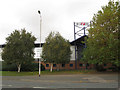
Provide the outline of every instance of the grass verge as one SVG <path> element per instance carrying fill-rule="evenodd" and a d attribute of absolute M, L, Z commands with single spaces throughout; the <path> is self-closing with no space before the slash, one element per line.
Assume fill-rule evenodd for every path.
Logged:
<path fill-rule="evenodd" d="M 70 74 L 87 74 L 94 73 L 97 71 L 91 70 L 87 70 L 83 71 L 79 70 L 74 70 L 64 71 L 66 70 L 60 71 L 55 71 L 51 72 L 47 70 L 46 71 L 42 71 L 41 74 L 42 75 L 63 75 L 67 74 L 65 75 Z M 0 71 L 1 74 L 0 73 L 0 77 L 2 75 L 3 76 L 25 76 L 38 75 L 38 72 L 19 72 L 19 73 L 16 71 Z"/>
<path fill-rule="evenodd" d="M 47 70 L 44 71 L 43 72 L 42 70 L 41 75 L 65 75 L 78 74 L 116 74 L 119 72 L 98 72 L 94 70 L 65 70 L 55 71 L 51 72 Z M 28 76 L 39 75 L 39 72 L 38 71 L 32 72 L 19 72 L 19 73 L 16 71 L 0 71 L 0 76 Z"/>

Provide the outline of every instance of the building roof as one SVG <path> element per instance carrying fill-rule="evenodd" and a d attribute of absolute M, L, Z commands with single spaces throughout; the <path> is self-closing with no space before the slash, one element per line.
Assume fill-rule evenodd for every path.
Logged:
<path fill-rule="evenodd" d="M 85 35 L 69 43 L 72 45 L 78 45 L 83 44 L 82 41 L 85 41 L 85 37 L 89 38 L 87 37 L 89 36 Z"/>
<path fill-rule="evenodd" d="M 82 41 L 84 41 L 86 36 L 87 37 L 89 36 L 85 35 L 69 43 L 72 45 L 78 45 L 83 44 Z M 35 43 L 35 45 L 34 43 L 35 47 L 39 47 L 40 45 L 40 43 Z M 1 48 L 5 47 L 5 44 L 1 44 L 3 45 L 0 45 L 0 49 Z M 41 45 L 42 47 L 44 43 L 41 43 Z"/>
<path fill-rule="evenodd" d="M 40 45 L 40 43 L 35 43 L 34 45 L 35 47 L 39 47 Z M 1 48 L 5 47 L 5 44 L 1 44 L 3 45 L 0 45 L 0 49 Z M 41 45 L 42 47 L 44 43 L 41 43 Z"/>

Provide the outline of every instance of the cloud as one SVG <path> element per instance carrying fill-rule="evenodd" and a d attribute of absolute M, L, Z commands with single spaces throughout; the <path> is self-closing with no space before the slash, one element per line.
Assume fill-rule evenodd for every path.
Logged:
<path fill-rule="evenodd" d="M 93 14 L 97 12 L 103 5 L 107 4 L 108 0 L 99 0 L 96 3 L 96 0 L 2 0 L 0 3 L 0 12 L 1 10 L 0 19 L 0 29 L 2 33 L 0 33 L 0 36 L 3 38 L 0 38 L 0 44 L 3 44 L 5 41 L 5 39 L 8 35 L 9 34 L 16 29 L 20 29 L 25 28 L 28 32 L 32 32 L 33 36 L 34 34 L 36 38 L 38 38 L 36 42 L 39 42 L 40 26 L 40 18 L 38 12 L 38 10 L 41 10 L 42 18 L 42 43 L 51 31 L 56 31 L 60 32 L 62 36 L 71 41 L 73 40 L 74 33 L 73 22 L 87 21 L 89 22 L 92 18 Z"/>

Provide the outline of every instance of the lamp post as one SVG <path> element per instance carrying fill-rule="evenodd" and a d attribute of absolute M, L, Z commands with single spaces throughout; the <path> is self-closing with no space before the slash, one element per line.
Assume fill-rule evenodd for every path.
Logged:
<path fill-rule="evenodd" d="M 40 49 L 41 47 L 41 24 L 42 20 L 41 15 L 41 13 L 38 9 L 38 13 L 40 14 Z M 41 68 L 41 61 L 39 57 L 39 76 L 40 78 Z"/>

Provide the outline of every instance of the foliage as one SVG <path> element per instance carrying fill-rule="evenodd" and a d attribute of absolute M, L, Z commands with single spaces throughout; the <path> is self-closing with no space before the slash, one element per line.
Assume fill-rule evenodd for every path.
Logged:
<path fill-rule="evenodd" d="M 33 47 L 34 49 L 34 42 L 36 39 L 35 37 L 31 35 L 32 34 L 25 31 L 27 30 L 23 29 L 20 31 L 16 30 L 11 33 L 6 39 L 7 43 L 6 41 L 6 45 L 3 50 L 2 55 L 2 59 L 9 64 L 15 63 L 16 64 L 18 68 L 18 72 L 20 72 L 21 65 L 23 64 L 30 63 L 34 60 L 33 55 L 34 57 Z"/>
<path fill-rule="evenodd" d="M 38 67 L 40 66 L 38 64 L 40 63 L 33 63 L 31 64 L 23 64 L 21 67 L 21 71 L 38 71 L 40 69 Z M 45 69 L 44 65 L 41 64 L 41 71 L 44 71 Z"/>
<path fill-rule="evenodd" d="M 106 71 L 108 69 L 105 69 L 103 65 L 96 65 L 95 68 L 97 71 L 102 72 L 102 71 Z"/>
<path fill-rule="evenodd" d="M 88 39 L 86 39 L 86 42 L 85 42 L 87 46 L 87 49 L 86 47 L 83 53 L 83 57 L 82 60 L 89 63 L 96 64 L 111 63 L 117 65 L 115 66 L 120 66 L 120 61 L 118 59 L 118 48 L 119 50 L 118 46 L 120 42 L 119 41 L 118 34 L 119 28 L 118 30 L 119 24 L 120 22 L 118 20 L 120 16 L 119 10 L 120 12 L 119 3 L 120 2 L 109 1 L 108 5 L 102 7 L 102 10 L 98 11 L 98 13 L 93 16 L 95 17 L 93 17 L 89 31 Z"/>
<path fill-rule="evenodd" d="M 4 62 L 2 64 L 2 71 L 17 71 L 17 67 L 16 64 L 12 63 L 13 64 L 8 64 Z"/>
<path fill-rule="evenodd" d="M 43 58 L 45 62 L 51 63 L 62 64 L 68 63 L 70 60 L 71 50 L 70 49 L 70 45 L 69 41 L 64 39 L 58 32 L 56 34 L 53 32 L 52 31 L 46 39 L 46 41 L 44 45 L 43 44 L 42 58 Z"/>
<path fill-rule="evenodd" d="M 33 63 L 29 64 L 22 64 L 21 69 L 21 71 L 38 71 L 38 63 Z M 4 62 L 2 64 L 2 71 L 17 71 L 17 67 L 16 64 L 12 63 L 13 64 L 8 64 Z M 44 71 L 45 69 L 45 68 L 41 63 L 41 71 Z"/>

